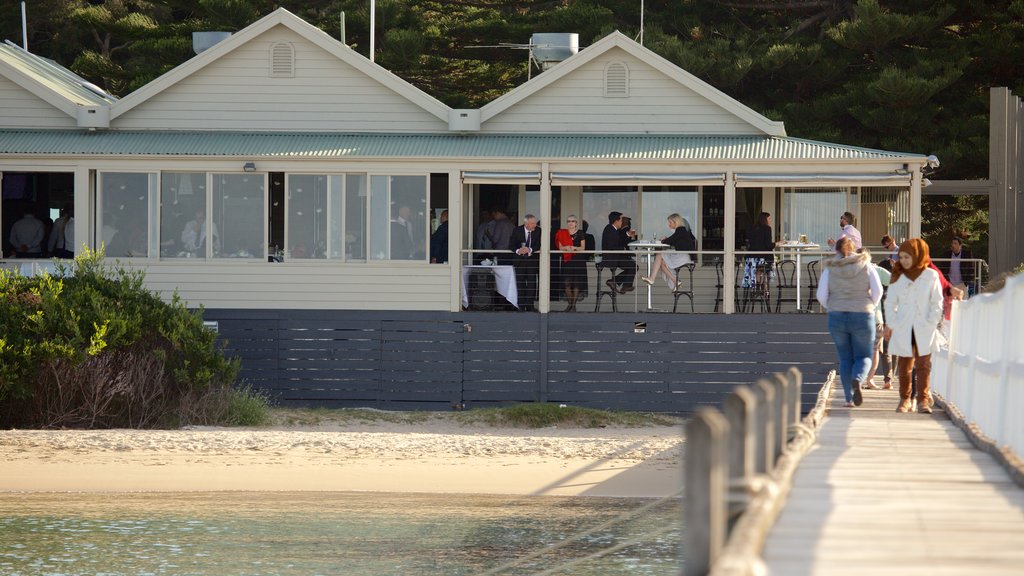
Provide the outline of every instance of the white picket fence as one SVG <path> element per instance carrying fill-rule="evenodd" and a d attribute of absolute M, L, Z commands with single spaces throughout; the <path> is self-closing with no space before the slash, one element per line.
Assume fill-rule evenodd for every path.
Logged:
<path fill-rule="evenodd" d="M 1008 447 L 1018 458 L 1024 455 L 1024 387 L 1024 298 L 1024 273 L 1008 279 L 1004 288 L 998 292 L 981 294 L 963 302 L 954 302 L 951 314 L 949 348 L 933 354 L 932 388 L 959 410 L 966 422 L 975 424 L 980 432 L 987 436 L 999 447 Z"/>

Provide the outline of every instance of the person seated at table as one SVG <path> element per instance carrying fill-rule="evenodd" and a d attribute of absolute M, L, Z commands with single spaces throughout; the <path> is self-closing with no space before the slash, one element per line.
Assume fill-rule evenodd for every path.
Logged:
<path fill-rule="evenodd" d="M 622 272 L 605 282 L 609 287 L 619 293 L 624 294 L 634 290 L 634 284 L 637 268 L 636 263 L 630 255 L 621 253 L 611 254 L 607 253 L 602 255 L 602 267 L 611 269 L 618 268 Z M 621 212 L 611 211 L 608 216 L 609 223 L 605 228 L 602 235 L 602 250 L 622 251 L 626 249 L 626 236 L 622 233 L 624 217 Z"/>
<path fill-rule="evenodd" d="M 566 227 L 558 230 L 555 239 L 555 244 L 558 250 L 562 251 L 561 258 L 560 276 L 568 305 L 565 311 L 570 312 L 576 311 L 576 304 L 581 290 L 585 287 L 587 277 L 585 257 L 581 254 L 572 254 L 584 250 L 586 241 L 584 232 L 578 228 L 579 221 L 576 215 L 569 215 L 566 220 Z"/>
<path fill-rule="evenodd" d="M 662 251 L 657 253 L 652 268 L 651 276 L 642 276 L 641 279 L 649 285 L 653 285 L 660 274 L 664 274 L 669 289 L 675 292 L 679 287 L 676 282 L 675 269 L 692 262 L 689 252 L 696 250 L 696 240 L 685 220 L 678 213 L 674 213 L 667 218 L 668 228 L 673 230 L 673 234 L 665 238 L 661 242 L 672 247 L 676 251 Z"/>
<path fill-rule="evenodd" d="M 773 239 L 770 216 L 769 212 L 760 212 L 757 224 L 751 229 L 748 235 L 748 250 L 752 252 L 759 252 L 763 254 L 749 254 L 745 260 L 743 276 L 741 286 L 748 289 L 758 287 L 758 270 L 767 271 L 767 278 L 760 278 L 769 284 L 774 276 L 774 256 L 772 252 L 779 243 Z"/>

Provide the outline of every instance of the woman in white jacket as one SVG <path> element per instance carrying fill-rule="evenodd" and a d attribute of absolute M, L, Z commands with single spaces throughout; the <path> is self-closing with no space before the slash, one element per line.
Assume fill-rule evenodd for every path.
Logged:
<path fill-rule="evenodd" d="M 943 298 L 938 273 L 929 266 L 931 262 L 927 244 L 918 237 L 905 241 L 899 248 L 899 261 L 894 265 L 885 305 L 886 325 L 884 329 L 884 337 L 889 340 L 889 353 L 898 356 L 897 370 L 900 388 L 900 401 L 896 412 L 909 412 L 911 408 L 911 372 L 916 369 L 916 388 L 918 412 L 931 414 L 930 385 L 931 353 L 939 348 L 939 324 L 942 319 Z"/>

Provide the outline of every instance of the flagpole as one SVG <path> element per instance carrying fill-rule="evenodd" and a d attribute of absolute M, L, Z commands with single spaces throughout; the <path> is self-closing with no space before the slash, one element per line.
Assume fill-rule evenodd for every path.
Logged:
<path fill-rule="evenodd" d="M 371 62 L 375 62 L 375 0 L 370 0 L 370 58 Z"/>

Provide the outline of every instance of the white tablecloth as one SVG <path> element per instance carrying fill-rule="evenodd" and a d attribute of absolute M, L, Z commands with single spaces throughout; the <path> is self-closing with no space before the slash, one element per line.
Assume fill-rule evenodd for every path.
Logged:
<path fill-rule="evenodd" d="M 483 270 L 490 271 L 495 277 L 496 291 L 510 303 L 518 309 L 518 293 L 515 274 L 513 266 L 509 265 L 464 265 L 462 268 L 462 305 L 468 308 L 468 280 L 470 273 L 474 270 Z"/>

